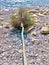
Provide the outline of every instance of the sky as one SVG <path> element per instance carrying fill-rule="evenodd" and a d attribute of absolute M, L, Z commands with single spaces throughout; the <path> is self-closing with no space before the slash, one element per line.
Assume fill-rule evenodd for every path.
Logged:
<path fill-rule="evenodd" d="M 28 3 L 34 5 L 44 5 L 49 4 L 49 0 L 0 0 L 0 5 L 4 5 L 2 6 L 6 5 L 6 7 L 8 3 L 8 5 L 17 5 L 17 4 L 18 3 L 15 4 L 15 2 L 21 2 L 24 4 L 24 3 L 28 4 Z M 21 4 L 21 3 L 18 4 L 18 5 Z M 27 2 L 27 1 L 28 1 L 29 2 Z"/>

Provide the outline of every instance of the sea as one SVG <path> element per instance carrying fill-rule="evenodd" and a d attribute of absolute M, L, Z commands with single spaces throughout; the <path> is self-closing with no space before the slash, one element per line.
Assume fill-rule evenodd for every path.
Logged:
<path fill-rule="evenodd" d="M 10 8 L 21 7 L 19 6 L 23 7 L 34 6 L 49 6 L 49 0 L 0 0 L 0 8 Z"/>

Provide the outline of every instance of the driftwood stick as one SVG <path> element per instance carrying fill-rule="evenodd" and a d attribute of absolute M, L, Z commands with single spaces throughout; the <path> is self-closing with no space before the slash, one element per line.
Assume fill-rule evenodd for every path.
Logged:
<path fill-rule="evenodd" d="M 35 27 L 33 25 L 29 27 L 27 31 L 28 32 L 29 32 Z"/>
<path fill-rule="evenodd" d="M 23 50 L 23 65 L 28 65 L 26 57 L 25 47 L 24 40 L 24 35 L 23 37 L 24 30 L 23 23 L 21 23 L 22 31 L 21 36 L 22 34 L 22 38 Z"/>

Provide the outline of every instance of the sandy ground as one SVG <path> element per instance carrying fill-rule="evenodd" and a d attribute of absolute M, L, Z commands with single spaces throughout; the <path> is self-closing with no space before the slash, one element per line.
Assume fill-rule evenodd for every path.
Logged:
<path fill-rule="evenodd" d="M 8 21 L 9 21 L 10 17 L 9 18 L 11 11 L 4 11 L 2 12 L 0 11 L 2 14 L 1 16 L 0 14 L 0 17 L 4 18 L 4 20 L 0 22 L 0 65 L 23 65 L 22 56 L 22 46 L 21 35 L 21 31 L 19 30 L 13 30 L 10 25 Z M 32 36 L 30 33 L 26 34 L 27 33 L 24 34 L 26 47 L 26 52 L 27 58 L 29 65 L 49 65 L 49 43 L 48 38 L 49 40 L 49 34 L 45 35 L 41 34 L 40 30 L 43 25 L 45 22 L 49 22 L 49 15 L 47 15 L 41 16 L 36 13 L 37 17 L 36 15 L 35 17 L 37 21 L 36 25 L 32 31 L 30 32 L 34 31 L 38 34 L 36 36 Z M 9 25 L 9 28 L 4 27 L 7 25 Z"/>

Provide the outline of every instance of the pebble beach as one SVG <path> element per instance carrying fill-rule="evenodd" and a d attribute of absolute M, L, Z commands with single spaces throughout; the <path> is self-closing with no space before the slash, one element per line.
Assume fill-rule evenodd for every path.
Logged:
<path fill-rule="evenodd" d="M 33 29 L 32 28 L 31 32 L 27 33 L 24 33 L 24 39 L 26 47 L 26 52 L 27 60 L 29 65 L 49 65 L 49 7 L 34 7 L 30 8 L 31 13 L 32 11 L 32 16 L 34 16 L 36 20 L 36 22 Z M 10 24 L 9 22 L 10 18 L 10 14 L 14 11 L 15 13 L 16 10 L 15 9 L 11 10 L 6 10 L 8 9 L 4 10 L 0 10 L 0 18 L 2 18 L 2 20 L 0 22 L 0 65 L 23 65 L 23 61 L 22 58 L 23 60 L 22 52 L 23 51 L 22 48 L 21 31 L 20 30 L 14 29 L 13 31 L 13 28 Z"/>

